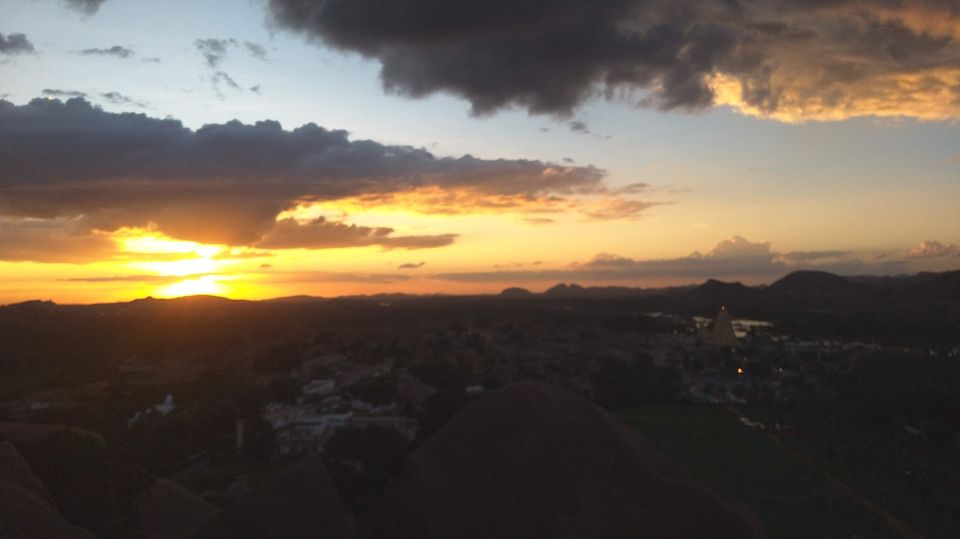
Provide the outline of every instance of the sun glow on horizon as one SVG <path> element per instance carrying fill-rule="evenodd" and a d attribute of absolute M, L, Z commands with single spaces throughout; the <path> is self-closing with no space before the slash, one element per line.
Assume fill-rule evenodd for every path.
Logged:
<path fill-rule="evenodd" d="M 168 298 L 197 295 L 226 295 L 231 288 L 220 281 L 221 277 L 213 275 L 204 275 L 199 277 L 180 281 L 161 287 L 156 294 L 161 297 Z"/>
<path fill-rule="evenodd" d="M 224 270 L 240 261 L 231 257 L 239 255 L 230 246 L 174 239 L 153 230 L 129 229 L 120 232 L 116 238 L 122 263 L 125 267 L 146 271 L 160 278 L 170 277 L 170 281 L 149 288 L 151 295 L 167 298 L 195 295 L 249 295 L 252 291 L 227 282 L 235 279 L 235 275 L 225 274 Z"/>

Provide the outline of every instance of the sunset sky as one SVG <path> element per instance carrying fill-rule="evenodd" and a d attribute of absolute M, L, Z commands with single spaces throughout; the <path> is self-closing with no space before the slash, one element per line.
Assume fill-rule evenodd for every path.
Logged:
<path fill-rule="evenodd" d="M 383 292 L 490 293 L 515 285 L 539 291 L 559 282 L 652 287 L 720 279 L 766 284 L 795 269 L 814 268 L 852 275 L 960 269 L 960 4 L 949 0 L 696 1 L 692 0 L 165 0 L 0 0 L 0 304 L 35 299 L 88 303 L 198 294 L 257 299 L 300 294 L 327 296 Z"/>

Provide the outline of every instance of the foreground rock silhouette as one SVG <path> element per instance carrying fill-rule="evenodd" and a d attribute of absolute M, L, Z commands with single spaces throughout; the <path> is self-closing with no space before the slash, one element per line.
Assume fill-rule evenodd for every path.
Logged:
<path fill-rule="evenodd" d="M 205 539 L 221 538 L 225 539 L 258 538 L 304 538 L 347 539 L 356 537 L 345 513 L 333 483 L 320 456 L 310 456 L 282 474 L 270 485 L 257 491 L 250 496 L 228 505 L 211 521 L 203 529 L 199 536 Z"/>
<path fill-rule="evenodd" d="M 57 425 L 33 424 L 2 422 L 0 426 L 0 439 L 9 443 L 23 459 L 46 493 L 38 498 L 53 509 L 53 514 L 78 528 L 84 528 L 97 535 L 110 535 L 119 530 L 121 516 L 117 497 L 110 475 L 111 467 L 101 436 L 90 431 Z M 11 495 L 4 495 L 4 511 L 10 511 L 11 503 L 23 502 L 27 498 L 11 499 Z M 30 509 L 38 518 L 41 513 L 38 509 Z M 44 534 L 34 535 L 28 534 L 23 537 L 44 537 Z M 59 528 L 60 523 L 44 518 Z"/>
<path fill-rule="evenodd" d="M 219 509 L 202 498 L 186 490 L 174 482 L 161 478 L 152 485 L 146 494 L 140 508 L 140 520 L 143 534 L 146 539 L 185 539 L 194 534 L 218 514 Z"/>
<path fill-rule="evenodd" d="M 460 411 L 410 457 L 392 497 L 395 511 L 386 511 L 378 535 L 401 538 L 638 538 L 763 538 L 759 520 L 741 502 L 713 491 L 671 463 L 638 434 L 574 392 L 538 383 L 521 382 L 496 390 Z M 139 510 L 143 536 L 168 539 L 192 537 L 211 538 L 356 538 L 322 458 L 310 455 L 270 484 L 220 510 L 162 478 L 146 492 Z M 0 431 L 9 441 L 0 444 L 0 537 L 93 537 L 64 508 L 112 514 L 99 486 L 88 472 L 66 479 L 78 463 L 102 458 L 101 440 L 91 433 L 55 426 L 0 424 Z M 26 449 L 43 473 L 37 473 L 23 454 Z"/>
<path fill-rule="evenodd" d="M 412 455 L 396 492 L 399 506 L 397 536 L 405 538 L 569 538 L 592 537 L 617 538 L 756 538 L 764 536 L 758 518 L 739 501 L 710 490 L 668 461 L 641 436 L 577 394 L 559 388 L 524 381 L 501 388 L 464 409 Z"/>
<path fill-rule="evenodd" d="M 12 443 L 0 441 L 0 512 L 0 537 L 12 539 L 53 538 L 93 538 L 93 534 L 66 521 L 57 508 L 53 498 Z"/>

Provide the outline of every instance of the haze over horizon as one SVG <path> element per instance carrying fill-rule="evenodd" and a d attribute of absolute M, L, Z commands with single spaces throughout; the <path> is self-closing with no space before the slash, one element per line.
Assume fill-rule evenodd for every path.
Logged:
<path fill-rule="evenodd" d="M 87 303 L 200 294 L 256 299 L 303 294 L 321 296 L 380 293 L 491 293 L 515 285 L 539 291 L 560 282 L 651 287 L 694 283 L 710 278 L 766 284 L 796 269 L 819 269 L 846 275 L 882 275 L 960 269 L 960 127 L 960 11 L 949 3 L 848 0 L 804 6 L 802 2 L 533 2 L 451 2 L 446 10 L 427 0 L 407 1 L 406 11 L 384 9 L 379 2 L 269 0 L 153 3 L 140 0 L 0 0 L 0 261 L 0 305 L 41 297 L 63 303 Z"/>

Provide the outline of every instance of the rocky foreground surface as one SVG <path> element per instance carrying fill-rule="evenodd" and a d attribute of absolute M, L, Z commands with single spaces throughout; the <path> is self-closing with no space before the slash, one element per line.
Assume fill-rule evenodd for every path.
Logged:
<path fill-rule="evenodd" d="M 397 501 L 391 527 L 396 538 L 548 538 L 600 537 L 609 538 L 742 538 L 764 537 L 757 517 L 739 501 L 697 482 L 653 448 L 644 438 L 577 394 L 545 384 L 521 382 L 496 390 L 460 412 L 411 456 L 393 498 Z M 93 433 L 62 427 L 0 423 L 0 536 L 13 538 L 54 537 L 96 537 L 90 527 L 106 528 L 123 517 L 121 496 L 108 483 L 108 463 L 100 439 Z M 144 491 L 137 505 L 143 536 L 152 538 L 299 537 L 351 538 L 356 536 L 320 456 L 310 456 L 259 491 L 220 509 L 162 478 Z"/>

